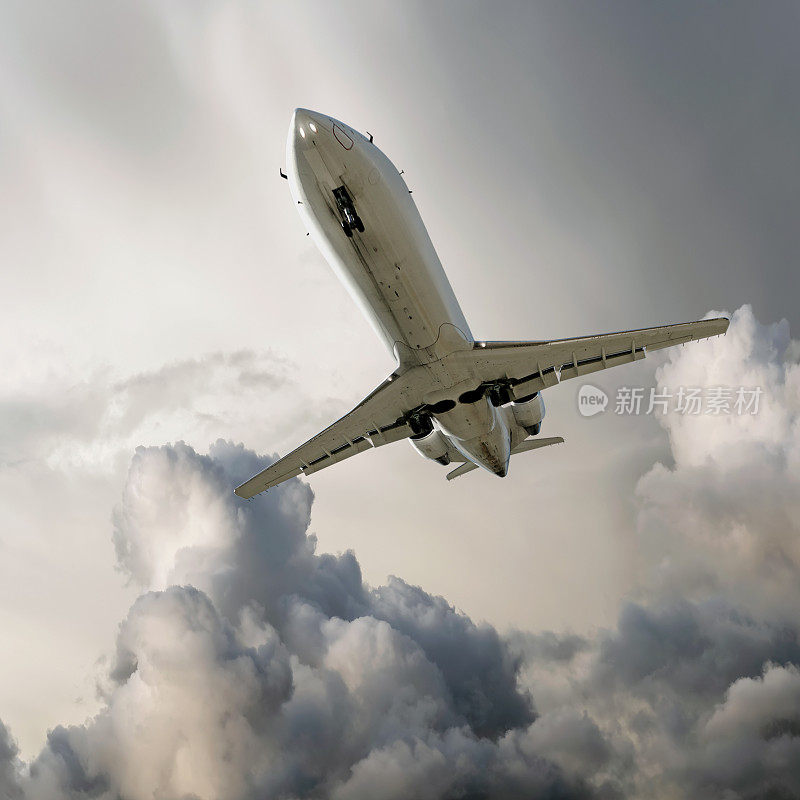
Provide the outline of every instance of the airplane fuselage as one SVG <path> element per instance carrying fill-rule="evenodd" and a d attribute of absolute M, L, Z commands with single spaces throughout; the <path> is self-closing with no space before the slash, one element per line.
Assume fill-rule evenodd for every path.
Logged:
<path fill-rule="evenodd" d="M 641 360 L 646 352 L 724 334 L 730 321 L 724 317 L 610 333 L 551 340 L 475 341 L 406 185 L 389 159 L 368 139 L 345 124 L 316 112 L 296 109 L 287 141 L 287 173 L 291 192 L 308 232 L 396 360 L 396 369 L 348 413 L 235 488 L 237 496 L 248 499 L 300 475 L 308 476 L 368 450 L 408 439 L 420 454 L 443 465 L 458 464 L 446 474 L 448 482 L 481 467 L 501 477 L 507 475 L 510 456 L 564 443 L 563 436 L 539 437 L 545 410 L 541 392 L 566 380 Z"/>
<path fill-rule="evenodd" d="M 312 111 L 296 109 L 287 140 L 287 170 L 292 196 L 312 238 L 397 361 L 396 375 L 418 366 L 430 371 L 433 382 L 447 392 L 465 376 L 448 374 L 444 358 L 457 350 L 472 350 L 473 336 L 405 182 L 390 160 L 368 139 L 345 124 Z M 506 475 L 511 449 L 528 434 L 516 424 L 510 410 L 494 406 L 485 394 L 473 403 L 442 403 L 440 413 L 433 415 L 446 440 L 447 460 L 460 455 L 498 475 Z"/>

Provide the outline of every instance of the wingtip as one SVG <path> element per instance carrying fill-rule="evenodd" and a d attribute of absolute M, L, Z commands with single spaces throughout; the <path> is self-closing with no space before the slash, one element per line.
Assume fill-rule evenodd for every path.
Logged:
<path fill-rule="evenodd" d="M 718 332 L 714 335 L 722 335 L 726 334 L 730 324 L 730 318 L 722 316 L 724 317 L 713 318 L 710 321 L 718 324 L 716 329 Z"/>

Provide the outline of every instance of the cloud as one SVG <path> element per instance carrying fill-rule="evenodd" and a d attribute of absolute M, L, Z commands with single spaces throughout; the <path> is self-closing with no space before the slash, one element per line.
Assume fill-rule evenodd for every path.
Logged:
<path fill-rule="evenodd" d="M 505 636 L 455 610 L 450 603 L 396 577 L 376 588 L 365 584 L 354 553 L 319 554 L 310 527 L 313 491 L 300 480 L 292 480 L 247 504 L 232 495 L 232 487 L 272 460 L 220 439 L 203 455 L 185 443 L 137 448 L 113 521 L 118 566 L 142 592 L 119 629 L 114 656 L 99 683 L 101 711 L 83 725 L 54 728 L 39 756 L 24 770 L 7 735 L 0 759 L 7 788 L 27 798 L 331 797 L 340 800 L 364 798 L 710 796 L 741 798 L 797 796 L 800 778 L 800 628 L 796 621 L 795 523 L 784 506 L 796 491 L 798 349 L 783 324 L 762 327 L 745 307 L 734 314 L 728 337 L 671 353 L 657 373 L 662 386 L 745 383 L 763 387 L 763 416 L 662 417 L 672 444 L 673 464 L 656 464 L 641 478 L 635 495 L 641 582 L 623 605 L 615 628 L 584 635 L 517 631 Z"/>
<path fill-rule="evenodd" d="M 800 662 L 800 643 L 796 628 L 770 621 L 758 621 L 746 616 L 740 608 L 729 607 L 716 600 L 699 604 L 679 601 L 671 605 L 654 604 L 647 607 L 630 603 L 621 610 L 616 632 L 601 638 L 596 671 L 597 681 L 644 693 L 662 691 L 666 685 L 682 700 L 708 702 L 708 698 L 720 697 L 731 683 L 743 675 L 758 675 L 767 660 L 783 663 Z"/>
<path fill-rule="evenodd" d="M 677 597 L 730 597 L 753 612 L 793 621 L 800 599 L 800 419 L 800 355 L 797 342 L 791 340 L 786 322 L 760 326 L 748 305 L 734 313 L 728 334 L 699 346 L 676 349 L 657 373 L 658 383 L 675 391 L 682 386 L 729 387 L 735 397 L 736 387 L 758 388 L 762 392 L 757 413 L 709 415 L 669 414 L 660 419 L 670 438 L 674 466 L 657 464 L 640 481 L 636 491 L 640 505 L 638 525 L 642 578 L 646 591 Z"/>
<path fill-rule="evenodd" d="M 200 358 L 173 362 L 158 369 L 122 378 L 114 376 L 108 368 L 96 369 L 82 375 L 50 362 L 40 375 L 32 374 L 21 380 L 0 383 L 0 466 L 34 461 L 43 462 L 53 468 L 107 471 L 121 455 L 127 459 L 137 444 L 163 440 L 179 433 L 205 441 L 219 429 L 243 432 L 258 427 L 269 403 L 273 407 L 281 390 L 291 385 L 283 360 L 270 353 L 244 350 L 227 353 L 212 353 Z"/>
<path fill-rule="evenodd" d="M 689 781 L 718 793 L 736 791 L 735 797 L 797 797 L 800 793 L 800 673 L 796 665 L 782 666 L 767 663 L 762 675 L 752 678 L 742 678 L 734 682 L 727 691 L 724 702 L 717 707 L 709 720 L 699 730 L 700 747 L 688 759 L 686 770 Z"/>
<path fill-rule="evenodd" d="M 137 449 L 115 520 L 115 539 L 120 567 L 144 590 L 121 625 L 114 658 L 101 684 L 103 710 L 85 725 L 53 729 L 24 786 L 30 796 L 120 795 L 131 798 L 168 797 L 438 797 L 450 795 L 498 797 L 549 796 L 580 797 L 592 794 L 579 775 L 568 775 L 552 760 L 520 747 L 516 740 L 536 718 L 529 695 L 518 686 L 520 660 L 492 626 L 474 623 L 446 602 L 396 578 L 378 589 L 365 586 L 354 554 L 317 554 L 315 538 L 308 533 L 313 492 L 299 481 L 292 481 L 247 504 L 232 495 L 232 486 L 268 461 L 239 446 L 218 440 L 204 456 L 185 444 Z M 562 740 L 556 751 L 568 749 L 562 724 L 554 735 Z"/>
<path fill-rule="evenodd" d="M 800 425 L 800 354 L 785 322 L 761 326 L 747 305 L 734 313 L 728 335 L 693 347 L 671 350 L 656 374 L 661 388 L 675 392 L 680 387 L 760 387 L 763 393 L 758 414 L 686 415 L 670 413 L 659 419 L 670 436 L 673 464 L 655 464 L 641 479 L 636 489 L 639 584 L 621 608 L 616 627 L 587 640 L 584 648 L 563 647 L 568 659 L 545 658 L 559 649 L 539 647 L 539 657 L 526 668 L 526 683 L 532 687 L 540 714 L 532 730 L 568 710 L 585 712 L 603 734 L 609 754 L 605 768 L 626 796 L 720 796 L 740 798 L 797 796 L 798 777 L 797 670 L 800 663 L 800 630 L 796 615 L 800 569 L 796 507 L 800 478 L 797 461 Z"/>
<path fill-rule="evenodd" d="M 274 767 L 268 742 L 274 734 L 270 721 L 276 710 L 292 696 L 293 686 L 289 655 L 268 627 L 259 628 L 259 644 L 246 647 L 237 640 L 235 630 L 221 618 L 207 596 L 192 587 L 172 587 L 169 591 L 145 594 L 137 600 L 121 627 L 117 645 L 117 657 L 110 674 L 114 682 L 103 711 L 87 727 L 57 728 L 49 734 L 47 747 L 32 766 L 32 792 L 44 783 L 52 783 L 68 796 L 100 789 L 127 797 L 249 796 L 248 784 Z"/>
<path fill-rule="evenodd" d="M 0 796 L 5 800 L 15 800 L 22 795 L 18 781 L 17 766 L 17 758 L 18 750 L 6 726 L 0 720 Z"/>
<path fill-rule="evenodd" d="M 570 304 L 538 304 L 540 330 L 610 329 L 617 323 L 604 286 L 616 285 L 616 302 L 646 324 L 668 307 L 684 319 L 722 297 L 730 306 L 752 297 L 762 313 L 784 314 L 796 283 L 798 124 L 794 26 L 749 4 L 664 11 L 533 5 L 449 15 L 430 3 L 394 15 L 360 6 L 357 28 L 338 7 L 305 11 L 195 4 L 190 10 L 151 4 L 58 10 L 8 2 L 1 27 L 2 165 L 11 213 L 3 224 L 3 263 L 14 264 L 14 279 L 6 282 L 4 368 L 27 369 L 37 348 L 104 358 L 129 371 L 160 359 L 265 341 L 296 357 L 298 325 L 318 329 L 304 364 L 311 375 L 331 354 L 362 345 L 347 299 L 315 274 L 279 233 L 300 227 L 276 172 L 292 105 L 338 103 L 330 111 L 377 132 L 379 144 L 411 171 L 419 203 L 439 196 L 423 211 L 465 306 L 485 316 L 475 323 L 504 335 L 531 336 L 531 297 L 571 297 Z M 620 655 L 647 644 L 693 673 L 694 659 L 715 653 L 726 625 L 747 645 L 746 674 L 756 680 L 759 659 L 773 651 L 796 606 L 796 448 L 779 446 L 786 426 L 780 421 L 751 449 L 737 447 L 738 430 L 718 433 L 728 452 L 708 443 L 709 419 L 676 438 L 675 464 L 666 462 L 640 483 L 638 529 L 621 531 L 625 550 L 640 555 L 640 586 L 612 635 Z M 45 458 L 65 484 L 20 470 L 6 486 L 7 567 L 8 609 L 26 638 L 32 596 L 56 598 L 41 613 L 39 642 L 71 628 L 66 593 L 98 594 L 96 576 L 70 591 L 75 549 L 105 553 L 89 536 L 86 507 L 102 521 L 108 509 L 91 480 L 76 488 L 75 467 L 92 471 L 129 460 L 132 448 L 182 438 L 198 449 L 222 435 L 249 442 L 259 453 L 285 444 L 275 434 L 293 429 L 276 393 L 203 386 L 190 368 L 138 383 L 96 373 L 1 393 L 0 463 Z M 608 677 L 610 651 L 600 634 L 576 640 L 553 635 L 529 645 L 527 669 L 544 677 L 531 685 L 543 727 L 552 713 L 575 721 L 592 700 L 591 722 L 614 744 L 609 761 L 586 760 L 621 781 L 631 749 L 644 766 L 650 696 L 632 699 L 671 671 L 640 660 L 630 672 L 635 692 Z M 257 541 L 227 549 L 207 530 L 208 550 L 167 536 L 167 542 L 122 537 L 125 570 L 144 591 L 169 589 L 169 576 L 192 575 L 227 624 L 241 629 L 235 613 L 258 577 Z M 261 618 L 284 620 L 281 635 L 308 664 L 327 650 L 318 617 L 353 602 L 355 557 L 323 571 L 307 559 L 291 578 L 331 604 L 326 612 L 316 600 L 265 607 Z M 612 580 L 593 589 L 586 576 L 604 569 L 578 548 L 583 565 L 515 600 L 528 614 L 538 592 L 550 595 L 541 608 L 593 607 Z M 500 567 L 461 581 L 508 594 L 512 560 L 488 523 Z M 505 262 L 514 287 L 501 304 L 484 303 L 486 264 Z M 505 228 L 531 232 L 499 255 L 493 236 L 464 237 L 465 220 L 477 231 Z M 705 709 L 739 670 L 735 648 L 728 648 L 723 676 L 695 696 Z M 306 501 L 298 495 L 274 510 L 287 538 L 302 523 Z M 473 188 L 499 177 L 513 203 L 487 205 Z M 52 565 L 37 554 L 30 573 L 19 570 L 18 543 L 27 548 L 36 534 Z M 562 498 L 541 510 L 540 526 L 558 530 L 566 504 Z M 427 145 L 423 131 L 455 131 L 444 154 Z M 495 512 L 497 530 L 513 534 L 516 513 L 509 503 Z M 464 698 L 472 697 L 469 680 L 457 681 L 452 655 L 437 654 Z M 203 509 L 232 531 L 223 510 L 199 503 L 191 525 L 201 525 Z M 481 702 L 463 704 L 476 721 L 496 728 Z M 695 638 L 662 645 L 656 634 L 680 639 L 682 622 L 693 627 Z M 351 362 L 337 385 L 347 391 L 359 381 Z M 628 698 L 632 708 L 620 724 L 609 709 Z M 673 761 L 649 760 L 651 775 L 670 771 Z M 772 363 L 768 355 L 733 360 L 730 365 Z M 78 639 L 60 657 L 91 649 Z M 298 403 L 300 420 L 315 432 L 307 408 Z M 85 630 L 103 627 L 76 609 Z M 771 337 L 757 326 L 741 342 Z M 714 369 L 714 361 L 698 354 L 698 367 Z M 291 42 L 309 42 L 299 60 Z M 617 480 L 618 493 L 626 503 L 627 482 Z M 672 678 L 677 694 L 691 682 Z M 723 465 L 739 463 L 736 481 Z M 513 104 L 500 88 L 515 85 Z M 162 419 L 159 392 L 170 405 Z M 478 172 L 460 174 L 467 159 Z M 180 387 L 194 387 L 189 405 Z M 360 74 L 352 87 L 341 74 Z"/>
<path fill-rule="evenodd" d="M 132 463 L 129 481 L 116 516 L 115 539 L 120 563 L 142 587 L 161 589 L 179 582 L 202 588 L 232 621 L 248 605 L 257 603 L 270 623 L 312 663 L 317 663 L 325 649 L 318 630 L 325 619 L 338 618 L 349 622 L 367 616 L 389 624 L 392 630 L 413 640 L 444 675 L 455 706 L 479 734 L 495 735 L 532 719 L 528 701 L 516 692 L 518 663 L 492 626 L 475 624 L 444 601 L 393 577 L 387 585 L 373 590 L 363 584 L 359 566 L 352 551 L 337 556 L 315 554 L 316 538 L 307 534 L 313 493 L 299 481 L 244 507 L 229 489 L 267 464 L 241 447 L 219 441 L 202 457 L 185 445 L 139 450 Z M 322 648 L 312 646 L 321 640 Z"/>

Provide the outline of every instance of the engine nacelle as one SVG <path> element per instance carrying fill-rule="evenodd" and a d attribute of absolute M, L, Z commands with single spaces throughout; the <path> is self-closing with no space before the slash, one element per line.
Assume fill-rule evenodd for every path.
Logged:
<path fill-rule="evenodd" d="M 512 404 L 512 409 L 515 422 L 527 431 L 528 435 L 536 435 L 540 432 L 541 423 L 545 414 L 545 409 L 544 402 L 539 391 L 530 396 Z"/>
<path fill-rule="evenodd" d="M 440 430 L 434 428 L 431 432 L 417 437 L 411 437 L 410 441 L 417 451 L 425 457 L 436 461 L 441 464 L 445 465 L 449 464 L 453 455 L 453 451 L 449 442 Z"/>

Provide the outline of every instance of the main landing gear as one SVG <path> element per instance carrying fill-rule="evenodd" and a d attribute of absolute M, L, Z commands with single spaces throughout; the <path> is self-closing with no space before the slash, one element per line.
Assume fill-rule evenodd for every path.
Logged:
<path fill-rule="evenodd" d="M 342 216 L 341 225 L 344 232 L 347 237 L 353 237 L 353 229 L 363 233 L 365 229 L 362 221 L 356 212 L 353 201 L 345 187 L 341 186 L 333 190 L 333 194 L 339 211 Z"/>

